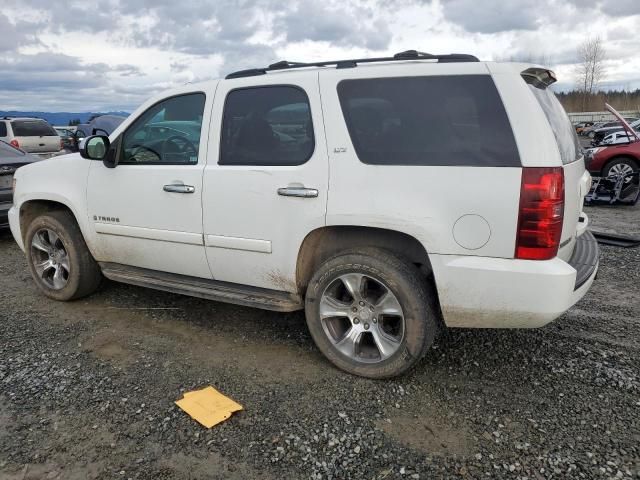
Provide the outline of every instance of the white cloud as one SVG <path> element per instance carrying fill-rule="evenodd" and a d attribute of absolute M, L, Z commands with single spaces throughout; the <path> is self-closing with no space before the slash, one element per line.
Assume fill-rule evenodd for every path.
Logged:
<path fill-rule="evenodd" d="M 545 59 L 558 73 L 563 87 L 572 86 L 577 45 L 588 36 L 601 35 L 608 53 L 608 85 L 640 88 L 640 38 L 640 2 L 636 0 L 404 0 L 294 0 L 290 2 L 267 0 L 92 0 L 64 2 L 64 6 L 45 0 L 5 0 L 0 19 L 0 109 L 132 109 L 161 88 L 221 76 L 233 70 L 266 65 L 280 59 L 304 61 L 382 55 L 413 48 L 434 53 L 471 53 L 485 60 L 519 58 Z"/>

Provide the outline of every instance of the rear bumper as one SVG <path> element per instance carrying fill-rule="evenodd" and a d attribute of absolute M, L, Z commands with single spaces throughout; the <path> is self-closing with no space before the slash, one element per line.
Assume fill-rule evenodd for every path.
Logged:
<path fill-rule="evenodd" d="M 546 261 L 535 261 L 465 256 L 430 255 L 436 281 L 440 303 L 445 323 L 449 327 L 478 328 L 532 328 L 544 326 L 560 316 L 584 296 L 595 279 L 598 267 L 598 246 L 592 235 L 588 231 L 577 239 L 574 254 L 568 262 L 556 258 Z"/>

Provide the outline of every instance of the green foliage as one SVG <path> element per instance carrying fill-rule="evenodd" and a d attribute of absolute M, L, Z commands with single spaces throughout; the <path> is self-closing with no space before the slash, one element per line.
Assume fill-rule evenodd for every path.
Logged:
<path fill-rule="evenodd" d="M 605 102 L 609 104 L 617 110 L 622 111 L 627 111 L 631 110 L 640 111 L 640 89 L 630 91 L 628 90 L 620 90 L 598 91 L 591 94 L 576 90 L 557 93 L 558 98 L 567 112 L 598 111 L 603 111 Z"/>

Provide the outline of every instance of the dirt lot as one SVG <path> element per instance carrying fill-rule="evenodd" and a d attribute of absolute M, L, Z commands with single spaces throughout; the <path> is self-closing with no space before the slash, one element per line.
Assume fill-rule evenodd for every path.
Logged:
<path fill-rule="evenodd" d="M 301 314 L 276 314 L 109 283 L 90 299 L 66 304 L 55 303 L 36 293 L 22 255 L 7 232 L 0 235 L 0 479 L 46 479 L 129 478 L 140 479 L 355 478 L 615 478 L 640 476 L 640 249 L 602 248 L 600 274 L 590 294 L 563 317 L 545 328 L 529 331 L 449 331 L 412 373 L 394 381 L 372 381 L 349 376 L 333 368 L 313 346 Z M 183 391 L 211 384 L 246 407 L 219 427 L 206 431 L 173 405 Z M 640 235 L 640 205 L 634 208 L 590 208 L 588 212 L 597 226 Z"/>

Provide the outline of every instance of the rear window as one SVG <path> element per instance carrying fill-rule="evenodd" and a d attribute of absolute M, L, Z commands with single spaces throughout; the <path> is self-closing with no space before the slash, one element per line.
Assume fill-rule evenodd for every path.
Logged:
<path fill-rule="evenodd" d="M 581 148 L 575 130 L 572 126 L 569 118 L 564 109 L 553 92 L 548 88 L 540 88 L 529 83 L 529 87 L 538 101 L 543 110 L 552 129 L 557 142 L 563 164 L 568 164 L 579 159 L 581 155 Z"/>
<path fill-rule="evenodd" d="M 344 80 L 338 84 L 338 94 L 349 133 L 358 157 L 363 163 L 381 165 L 406 165 L 506 167 L 521 165 L 516 145 L 506 113 L 493 81 L 488 75 L 408 77 Z"/>
<path fill-rule="evenodd" d="M 56 136 L 57 134 L 53 128 L 49 124 L 44 121 L 30 121 L 15 121 L 11 122 L 12 128 L 14 135 L 19 137 L 38 136 Z"/>

